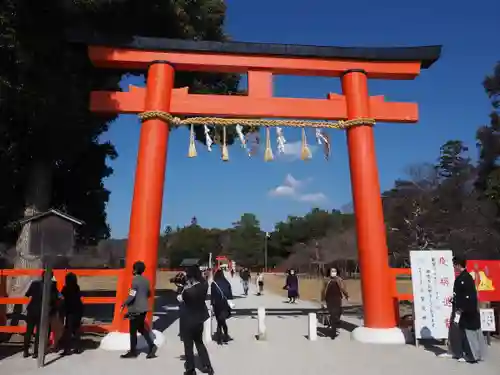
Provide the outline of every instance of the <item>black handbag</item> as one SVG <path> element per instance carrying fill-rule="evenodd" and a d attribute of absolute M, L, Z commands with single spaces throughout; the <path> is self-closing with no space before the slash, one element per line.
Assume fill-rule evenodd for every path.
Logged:
<path fill-rule="evenodd" d="M 322 325 L 326 327 L 328 327 L 331 325 L 330 316 L 329 312 L 325 309 L 322 309 L 318 314 L 318 322 Z"/>

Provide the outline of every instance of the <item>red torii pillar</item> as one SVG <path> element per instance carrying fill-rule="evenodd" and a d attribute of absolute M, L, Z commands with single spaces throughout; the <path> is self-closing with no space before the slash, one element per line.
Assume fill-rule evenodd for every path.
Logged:
<path fill-rule="evenodd" d="M 360 327 L 354 330 L 353 334 L 356 339 L 365 342 L 393 342 L 404 341 L 401 330 L 396 327 L 396 322 L 389 275 L 390 271 L 387 256 L 388 252 L 384 219 L 375 148 L 373 127 L 368 124 L 347 129 L 347 137 L 352 190 L 356 226 L 359 261 L 362 274 L 361 278 L 364 314 L 364 327 Z M 342 76 L 342 89 L 346 98 L 347 112 L 348 119 L 365 118 L 370 117 L 370 106 L 366 71 L 354 69 L 345 72 Z"/>
<path fill-rule="evenodd" d="M 128 321 L 124 319 L 118 307 L 125 299 L 131 284 L 133 264 L 137 261 L 143 261 L 146 266 L 145 276 L 151 281 L 151 295 L 155 296 L 156 268 L 157 270 L 159 236 L 161 225 L 161 217 L 169 133 L 169 124 L 165 119 L 153 118 L 143 121 L 141 127 L 130 222 L 129 235 L 127 244 L 125 272 L 117 289 L 117 303 L 115 307 L 114 328 L 122 332 L 128 332 Z M 149 66 L 147 78 L 147 89 L 144 107 L 148 111 L 156 111 L 169 112 L 172 92 L 174 85 L 174 69 L 167 61 L 154 61 Z M 148 323 L 152 325 L 152 313 L 154 305 L 154 298 L 150 298 L 150 312 L 147 319 Z"/>

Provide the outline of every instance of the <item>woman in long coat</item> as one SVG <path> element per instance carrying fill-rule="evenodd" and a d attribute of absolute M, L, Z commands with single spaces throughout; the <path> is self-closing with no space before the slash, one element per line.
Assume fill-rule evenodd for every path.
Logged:
<path fill-rule="evenodd" d="M 340 325 L 342 312 L 342 298 L 348 299 L 349 297 L 343 280 L 339 277 L 335 268 L 330 268 L 329 277 L 325 283 L 322 291 L 321 300 L 325 302 L 329 317 L 328 327 L 332 330 L 332 338 L 335 338 L 338 334 L 338 329 Z"/>
<path fill-rule="evenodd" d="M 230 282 L 225 277 L 223 272 L 220 268 L 214 275 L 213 281 L 211 285 L 211 302 L 217 323 L 217 329 L 216 333 L 217 343 L 220 345 L 224 343 L 228 343 L 231 339 L 228 333 L 227 319 L 230 317 L 231 311 L 231 305 L 229 301 L 233 299 L 232 288 Z"/>
<path fill-rule="evenodd" d="M 83 311 L 84 307 L 82 301 L 82 294 L 78 283 L 77 276 L 71 272 L 66 275 L 65 284 L 61 292 L 63 299 L 63 309 L 65 320 L 64 338 L 63 342 L 64 346 L 64 355 L 70 354 L 73 344 L 75 345 L 75 352 L 78 353 L 81 351 L 80 342 L 80 334 L 81 322 L 83 315 Z"/>
<path fill-rule="evenodd" d="M 295 303 L 297 298 L 299 297 L 299 284 L 297 275 L 295 274 L 295 270 L 291 269 L 288 273 L 284 289 L 288 290 L 288 303 Z"/>

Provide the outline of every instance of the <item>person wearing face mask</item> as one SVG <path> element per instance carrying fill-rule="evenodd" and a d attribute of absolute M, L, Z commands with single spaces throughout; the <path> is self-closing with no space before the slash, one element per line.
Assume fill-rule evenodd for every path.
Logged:
<path fill-rule="evenodd" d="M 329 327 L 332 331 L 332 338 L 335 338 L 338 334 L 338 329 L 340 325 L 342 310 L 342 298 L 348 299 L 349 297 L 343 280 L 338 275 L 336 268 L 331 268 L 329 272 L 329 277 L 325 283 L 322 291 L 321 300 L 326 303 L 326 308 L 329 315 Z"/>
<path fill-rule="evenodd" d="M 299 296 L 298 289 L 299 291 L 299 285 L 298 278 L 295 273 L 295 269 L 290 269 L 290 270 L 286 279 L 286 283 L 284 289 L 288 290 L 288 303 L 292 303 L 292 304 L 296 303 L 296 300 Z"/>

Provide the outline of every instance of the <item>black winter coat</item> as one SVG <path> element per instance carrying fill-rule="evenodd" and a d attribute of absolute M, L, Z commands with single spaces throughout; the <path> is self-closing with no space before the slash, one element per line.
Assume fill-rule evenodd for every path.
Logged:
<path fill-rule="evenodd" d="M 219 278 L 221 279 L 214 280 L 211 285 L 211 303 L 214 309 L 214 313 L 217 319 L 227 319 L 231 312 L 231 308 L 227 300 L 233 300 L 232 288 L 230 282 L 225 278 Z"/>
<path fill-rule="evenodd" d="M 454 295 L 453 298 L 453 308 L 460 313 L 459 327 L 463 329 L 473 330 L 477 330 L 481 328 L 481 324 L 477 292 L 473 278 L 465 269 L 458 276 L 455 280 L 453 290 Z"/>
<path fill-rule="evenodd" d="M 182 293 L 183 302 L 181 303 L 180 310 L 180 326 L 181 336 L 185 332 L 189 332 L 196 327 L 203 324 L 205 320 L 209 318 L 208 309 L 205 302 L 208 290 L 208 283 L 204 281 L 191 286 L 186 287 Z"/>

